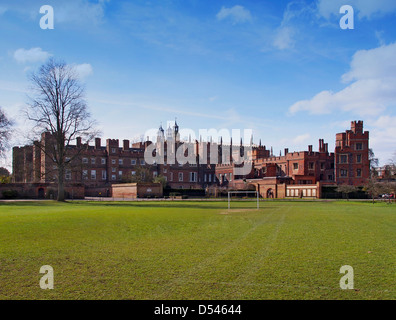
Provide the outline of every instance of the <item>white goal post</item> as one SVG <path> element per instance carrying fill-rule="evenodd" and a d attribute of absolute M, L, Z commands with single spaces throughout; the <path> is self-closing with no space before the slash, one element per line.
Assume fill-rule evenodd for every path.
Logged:
<path fill-rule="evenodd" d="M 256 194 L 257 204 L 257 209 L 259 209 L 259 192 L 257 191 L 229 191 L 228 194 L 228 209 L 230 209 L 231 195 L 234 194 L 241 194 L 239 193 L 247 194 L 252 193 Z"/>

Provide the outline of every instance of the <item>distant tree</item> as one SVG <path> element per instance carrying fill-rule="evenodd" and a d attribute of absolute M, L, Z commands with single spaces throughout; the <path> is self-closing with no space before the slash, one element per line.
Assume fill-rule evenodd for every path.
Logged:
<path fill-rule="evenodd" d="M 375 177 L 379 176 L 378 175 L 377 167 L 379 166 L 379 159 L 375 157 L 375 156 L 374 152 L 372 148 L 369 149 L 369 153 L 370 171 L 370 176 Z"/>
<path fill-rule="evenodd" d="M 0 108 L 0 156 L 3 156 L 5 151 L 6 150 L 8 146 L 8 142 L 10 138 L 12 126 L 14 125 L 13 121 L 8 118 L 4 111 Z"/>
<path fill-rule="evenodd" d="M 149 182 L 153 182 L 153 177 L 152 172 L 149 168 L 142 166 L 136 166 L 134 170 L 134 174 L 133 175 L 131 171 L 128 176 L 124 177 L 123 176 L 122 182 L 125 183 L 130 183 Z"/>
<path fill-rule="evenodd" d="M 160 175 L 156 177 L 153 180 L 154 183 L 161 183 L 162 187 L 165 188 L 167 184 L 167 180 L 166 179 L 163 175 Z"/>
<path fill-rule="evenodd" d="M 11 176 L 9 170 L 3 167 L 0 167 L 0 184 L 6 184 L 11 182 Z"/>
<path fill-rule="evenodd" d="M 390 178 L 395 179 L 396 177 L 396 152 L 394 152 L 393 157 L 393 158 L 388 161 L 388 165 L 390 172 Z"/>
<path fill-rule="evenodd" d="M 382 188 L 381 193 L 389 195 L 388 199 L 389 201 L 390 204 L 392 200 L 390 195 L 393 194 L 393 196 L 396 192 L 396 183 L 392 182 L 383 182 L 382 184 Z"/>
<path fill-rule="evenodd" d="M 53 162 L 57 169 L 58 196 L 57 201 L 64 201 L 65 197 L 64 186 L 66 169 L 75 158 L 79 156 L 79 152 L 75 153 L 70 157 L 68 157 L 68 150 L 71 142 L 80 137 L 88 142 L 97 135 L 97 131 L 94 129 L 95 121 L 92 120 L 85 100 L 84 89 L 74 68 L 62 61 L 58 61 L 51 59 L 41 66 L 37 73 L 33 73 L 30 78 L 33 93 L 29 98 L 28 106 L 25 113 L 28 120 L 32 121 L 34 125 L 33 131 L 36 135 L 40 135 L 44 132 L 50 132 L 52 140 L 49 145 L 37 144 L 41 149 Z"/>
<path fill-rule="evenodd" d="M 10 174 L 9 170 L 3 167 L 0 167 L 0 176 L 2 176 L 9 177 L 10 175 Z"/>
<path fill-rule="evenodd" d="M 337 192 L 341 193 L 346 196 L 347 201 L 349 201 L 349 194 L 357 191 L 357 188 L 355 186 L 349 185 L 339 185 L 336 190 Z"/>
<path fill-rule="evenodd" d="M 379 182 L 377 178 L 373 177 L 370 177 L 366 183 L 363 190 L 367 192 L 372 198 L 373 203 L 375 203 L 375 198 L 376 198 L 384 192 L 384 188 L 382 183 Z"/>

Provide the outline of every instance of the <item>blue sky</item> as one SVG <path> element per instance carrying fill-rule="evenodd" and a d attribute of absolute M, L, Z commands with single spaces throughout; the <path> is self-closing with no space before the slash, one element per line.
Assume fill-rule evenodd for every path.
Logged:
<path fill-rule="evenodd" d="M 88 103 L 93 117 L 98 120 L 102 133 L 102 138 L 135 139 L 147 130 L 177 119 L 180 126 L 191 129 L 198 133 L 198 129 L 253 129 L 255 144 L 261 139 L 268 148 L 273 147 L 275 154 L 287 147 L 291 151 L 306 150 L 310 143 L 318 150 L 318 139 L 323 138 L 334 148 L 335 133 L 348 129 L 352 120 L 364 120 L 365 128 L 370 131 L 372 148 L 383 164 L 388 161 L 396 150 L 396 0 L 374 1 L 370 0 L 260 1 L 154 0 L 150 1 L 120 0 L 75 0 L 65 1 L 1 0 L 0 6 L 0 106 L 12 117 L 16 119 L 18 130 L 11 144 L 25 144 L 23 134 L 30 127 L 20 115 L 20 109 L 24 106 L 29 88 L 27 76 L 50 57 L 60 58 L 76 67 L 85 83 Z M 39 7 L 49 4 L 54 8 L 55 25 L 53 30 L 41 30 Z M 338 11 L 344 3 L 354 7 L 354 30 L 342 30 L 338 24 L 342 16 Z M 10 166 L 11 160 L 8 155 L 0 164 Z"/>

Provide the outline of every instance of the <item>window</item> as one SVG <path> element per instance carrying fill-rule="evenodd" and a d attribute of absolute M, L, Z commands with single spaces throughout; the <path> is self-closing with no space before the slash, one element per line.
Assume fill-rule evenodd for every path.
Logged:
<path fill-rule="evenodd" d="M 88 162 L 88 158 L 82 158 L 82 162 L 83 164 L 87 164 Z"/>
<path fill-rule="evenodd" d="M 112 148 L 111 151 L 112 153 L 116 153 L 116 149 L 114 148 Z"/>
<path fill-rule="evenodd" d="M 356 150 L 362 150 L 363 148 L 363 144 L 361 143 L 356 143 Z"/>
<path fill-rule="evenodd" d="M 88 170 L 83 170 L 82 172 L 82 176 L 83 180 L 87 180 L 88 178 Z"/>
<path fill-rule="evenodd" d="M 212 175 L 210 174 L 208 174 L 208 182 L 212 182 Z"/>
<path fill-rule="evenodd" d="M 348 174 L 347 170 L 343 169 L 340 169 L 340 176 L 343 177 L 347 177 L 348 175 Z"/>
<path fill-rule="evenodd" d="M 356 161 L 357 163 L 361 163 L 362 157 L 361 153 L 360 155 L 359 153 L 356 157 Z"/>
<path fill-rule="evenodd" d="M 183 181 L 183 174 L 181 171 L 178 175 L 179 179 L 179 181 Z"/>
<path fill-rule="evenodd" d="M 357 177 L 361 177 L 362 175 L 361 169 L 357 169 Z"/>
<path fill-rule="evenodd" d="M 190 182 L 196 182 L 197 180 L 197 174 L 194 172 L 190 172 Z"/>
<path fill-rule="evenodd" d="M 65 160 L 66 163 L 70 162 L 70 157 L 66 157 Z"/>
<path fill-rule="evenodd" d="M 137 175 L 136 174 L 136 171 L 132 171 L 131 174 L 133 176 Z"/>
<path fill-rule="evenodd" d="M 136 165 L 136 159 L 132 159 L 131 161 L 131 165 Z"/>
<path fill-rule="evenodd" d="M 119 171 L 118 174 L 121 179 L 122 176 L 122 171 Z"/>
<path fill-rule="evenodd" d="M 112 159 L 111 162 L 112 164 L 116 164 L 116 160 L 114 159 Z"/>
<path fill-rule="evenodd" d="M 314 168 L 314 162 L 309 162 L 309 169 L 313 170 Z"/>
<path fill-rule="evenodd" d="M 112 167 L 112 172 L 115 173 L 116 172 L 116 168 L 114 167 Z"/>
<path fill-rule="evenodd" d="M 65 172 L 65 180 L 71 180 L 71 170 L 70 169 L 66 169 Z"/>
<path fill-rule="evenodd" d="M 293 168 L 294 170 L 298 170 L 298 163 L 293 163 Z"/>
<path fill-rule="evenodd" d="M 229 176 L 229 180 L 232 181 L 232 173 L 230 173 Z"/>
<path fill-rule="evenodd" d="M 204 174 L 204 182 L 207 182 L 207 174 Z"/>
<path fill-rule="evenodd" d="M 116 175 L 113 174 L 112 176 L 112 180 L 116 180 Z"/>
<path fill-rule="evenodd" d="M 141 159 L 140 161 L 140 165 L 145 165 L 145 163 L 144 159 Z"/>
<path fill-rule="evenodd" d="M 167 173 L 167 169 L 163 169 L 163 173 Z"/>
<path fill-rule="evenodd" d="M 107 174 L 105 170 L 102 170 L 102 180 L 106 180 L 107 176 Z"/>
<path fill-rule="evenodd" d="M 340 155 L 340 163 L 347 163 L 347 155 Z"/>
<path fill-rule="evenodd" d="M 91 164 L 95 164 L 95 158 L 91 158 Z"/>
<path fill-rule="evenodd" d="M 119 159 L 119 165 L 123 165 L 123 159 Z"/>
<path fill-rule="evenodd" d="M 101 158 L 101 164 L 106 164 L 106 159 L 105 158 Z"/>
<path fill-rule="evenodd" d="M 328 175 L 328 180 L 331 181 L 333 180 L 333 176 L 332 175 Z"/>
<path fill-rule="evenodd" d="M 158 175 L 158 172 L 156 171 L 153 172 L 153 176 L 155 179 Z"/>
<path fill-rule="evenodd" d="M 324 170 L 325 168 L 325 163 L 323 162 L 321 162 L 320 165 L 321 170 Z"/>
<path fill-rule="evenodd" d="M 96 170 L 91 170 L 91 180 L 96 180 Z"/>
<path fill-rule="evenodd" d="M 173 181 L 173 172 L 170 172 L 170 181 Z"/>

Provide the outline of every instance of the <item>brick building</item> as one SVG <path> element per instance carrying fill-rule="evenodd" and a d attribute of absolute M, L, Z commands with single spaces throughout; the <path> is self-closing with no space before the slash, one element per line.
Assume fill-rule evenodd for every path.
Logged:
<path fill-rule="evenodd" d="M 168 186 L 174 189 L 245 189 L 252 186 L 259 191 L 262 197 L 288 197 L 305 196 L 320 197 L 320 188 L 324 185 L 346 184 L 362 186 L 369 177 L 369 133 L 363 130 L 363 121 L 352 121 L 350 130 L 336 134 L 336 145 L 334 153 L 328 151 L 328 145 L 323 139 L 319 139 L 318 151 L 314 151 L 311 144 L 306 151 L 290 152 L 285 148 L 283 155 L 276 156 L 264 146 L 251 144 L 248 149 L 241 142 L 239 146 L 231 144 L 223 145 L 222 139 L 217 143 L 199 141 L 180 141 L 178 124 L 168 128 L 166 133 L 162 126 L 158 129 L 157 141 L 148 141 L 131 144 L 129 140 L 123 140 L 121 147 L 119 140 L 107 139 L 106 145 L 102 146 L 100 137 L 95 139 L 94 145 L 82 144 L 81 138 L 77 138 L 75 145 L 69 146 L 68 151 L 70 162 L 65 173 L 66 186 L 80 184 L 85 186 L 85 196 L 111 196 L 111 185 L 130 181 L 131 177 L 143 173 L 154 177 L 161 175 L 166 179 Z M 40 141 L 36 141 L 31 145 L 13 148 L 13 178 L 15 183 L 53 183 L 56 179 L 56 168 L 50 158 L 42 149 L 52 147 L 50 133 L 43 133 Z M 246 151 L 252 169 L 245 175 L 235 174 L 238 164 L 234 163 L 232 153 L 239 152 L 241 156 Z M 187 163 L 177 163 L 175 155 L 181 149 Z M 149 152 L 157 161 L 145 163 Z"/>

